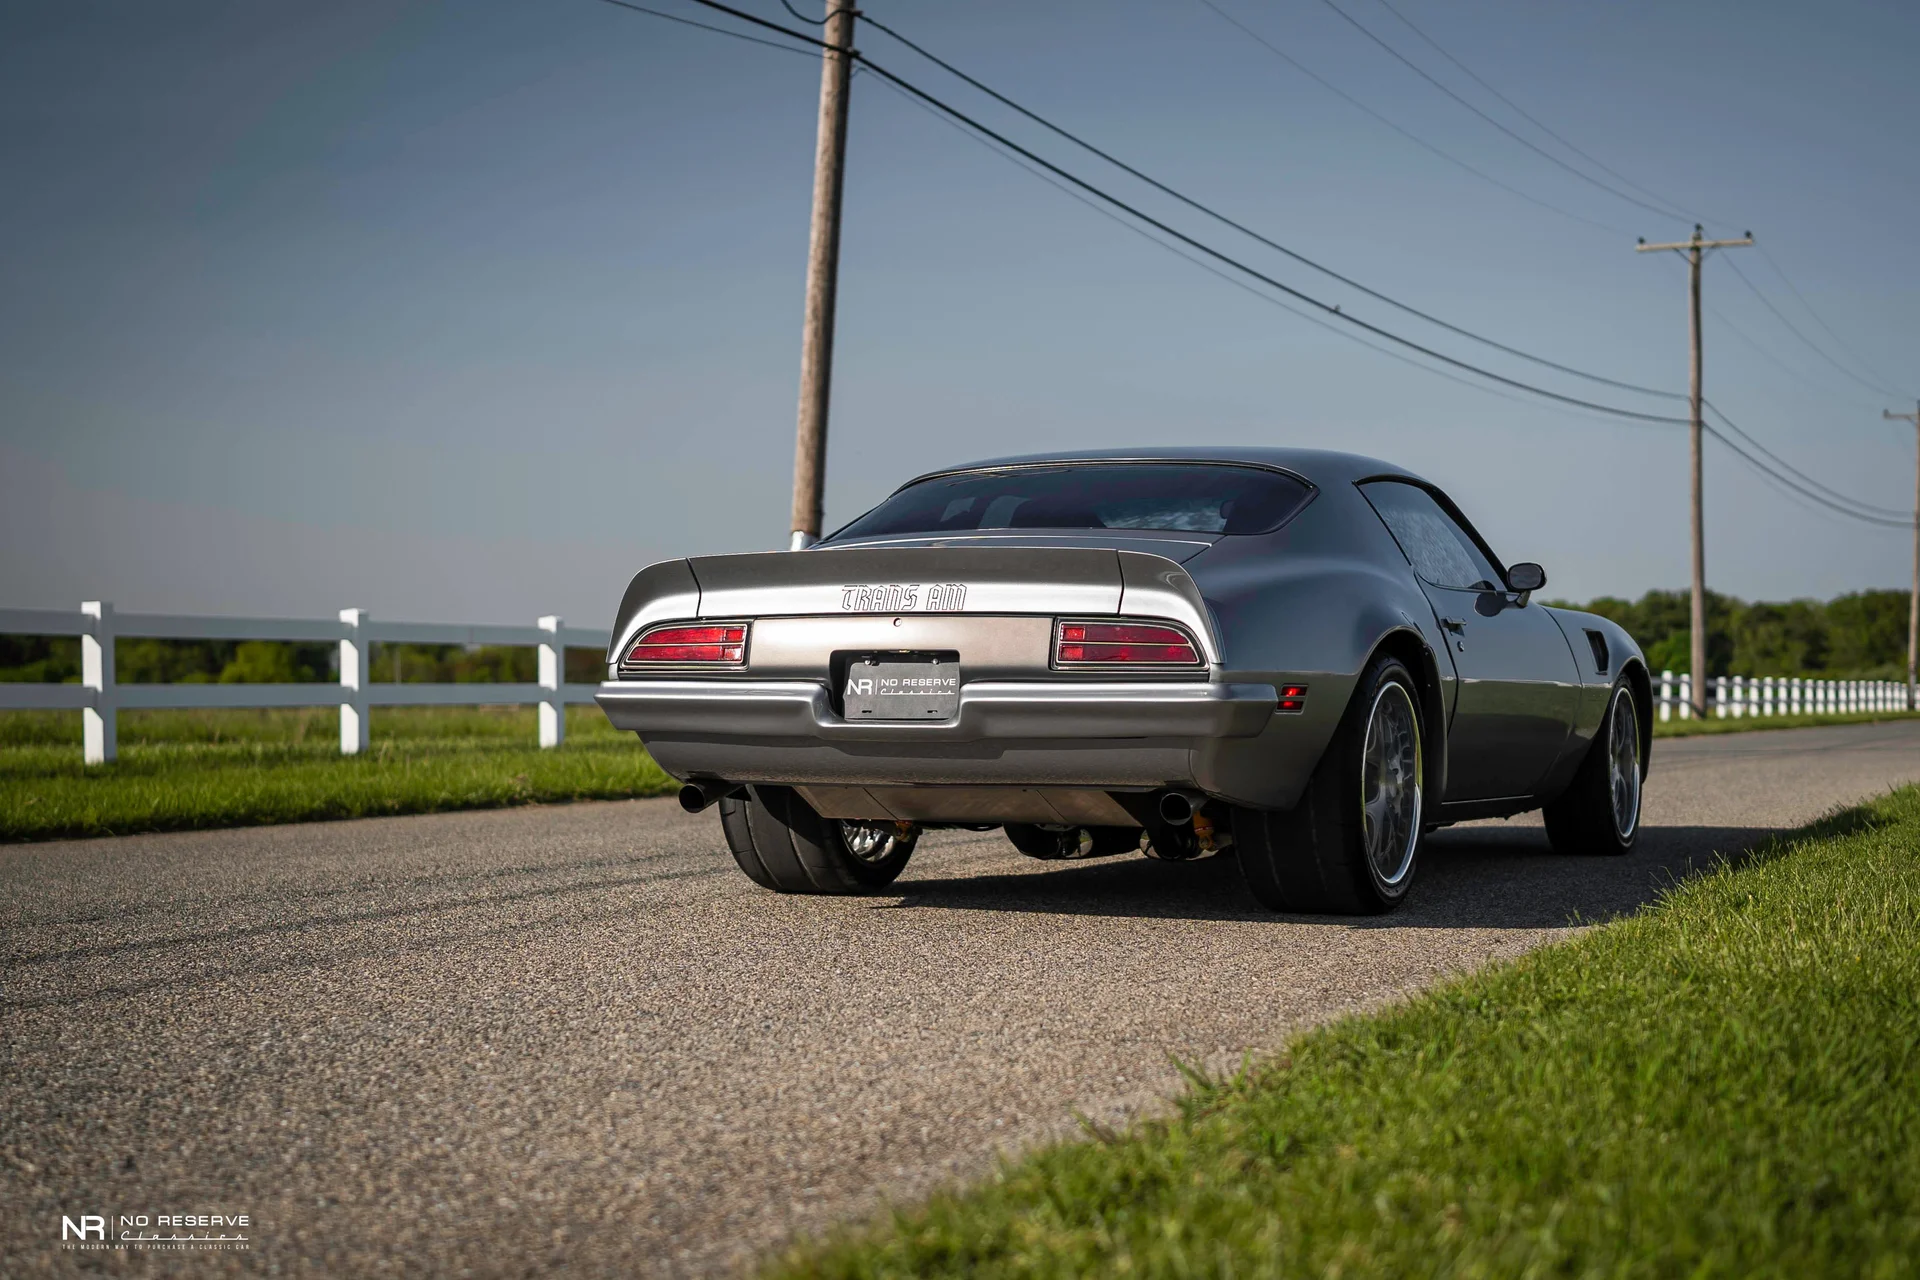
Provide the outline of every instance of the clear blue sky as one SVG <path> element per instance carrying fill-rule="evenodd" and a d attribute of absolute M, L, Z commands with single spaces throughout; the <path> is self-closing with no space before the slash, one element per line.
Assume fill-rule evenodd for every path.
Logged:
<path fill-rule="evenodd" d="M 314 615 L 357 604 L 389 617 L 514 621 L 554 610 L 581 624 L 605 623 L 631 571 L 666 556 L 785 545 L 818 62 L 580 0 L 469 0 L 451 4 L 13 3 L 0 26 L 0 603 L 54 607 L 103 596 L 126 608 Z M 854 83 L 828 517 L 843 523 L 918 469 L 1010 451 L 1163 442 L 1303 444 L 1381 454 L 1450 488 L 1507 558 L 1543 561 L 1555 595 L 1631 594 L 1686 582 L 1685 433 L 1617 425 L 1464 387 L 1365 350 L 1204 273 L 1056 191 L 862 75 Z M 1490 176 L 1614 231 L 1540 209 L 1411 144 L 1255 45 L 1195 0 L 1035 4 L 867 0 L 869 11 L 1017 98 L 1282 241 L 1417 306 L 1552 358 L 1628 380 L 1685 390 L 1685 271 L 1676 256 L 1634 254 L 1632 237 L 1680 238 L 1688 222 L 1643 211 L 1560 171 L 1441 96 L 1315 0 L 1217 2 L 1347 92 Z M 1920 391 L 1920 76 L 1920 6 L 1903 3 L 1393 3 L 1508 98 L 1623 175 L 1736 235 L 1749 226 L 1845 345 L 1835 345 L 1755 249 L 1736 263 L 1803 331 L 1896 392 Z M 1708 394 L 1767 446 L 1837 489 L 1897 509 L 1912 500 L 1914 432 L 1879 419 L 1896 402 L 1848 379 L 1803 346 L 1717 258 L 1708 264 Z M 1790 503 L 1710 443 L 1708 559 L 1712 585 L 1748 597 L 1818 596 L 1907 582 L 1909 541 Z M 1574 394 L 1583 386 L 1448 339 L 1184 213 L 1179 224 L 1366 318 Z M 865 52 L 1129 196 L 1142 194 L 868 30 Z M 1513 128 L 1555 150 L 1372 0 L 1340 0 L 1348 12 Z M 786 22 L 775 0 L 739 2 Z M 708 20 L 686 0 L 656 6 Z"/>

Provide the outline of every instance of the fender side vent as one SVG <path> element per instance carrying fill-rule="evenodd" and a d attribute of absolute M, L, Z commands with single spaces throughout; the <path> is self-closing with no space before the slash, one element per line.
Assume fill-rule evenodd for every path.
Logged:
<path fill-rule="evenodd" d="M 1608 643 L 1603 633 L 1597 630 L 1587 629 L 1585 633 L 1596 664 L 1596 673 L 1603 675 L 1608 674 L 1610 657 Z"/>

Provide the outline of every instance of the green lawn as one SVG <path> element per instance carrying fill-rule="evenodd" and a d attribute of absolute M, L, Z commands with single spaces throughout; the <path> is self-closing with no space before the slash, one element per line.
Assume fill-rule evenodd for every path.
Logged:
<path fill-rule="evenodd" d="M 119 761 L 88 768 L 81 763 L 77 713 L 13 713 L 0 717 L 0 841 L 14 841 L 246 825 L 665 794 L 676 787 L 629 734 L 616 732 L 594 706 L 568 710 L 568 741 L 557 750 L 538 749 L 532 708 L 401 708 L 373 710 L 370 751 L 356 758 L 339 755 L 337 710 L 128 712 L 121 715 Z"/>
<path fill-rule="evenodd" d="M 1910 788 L 1680 886 L 1653 909 L 1438 989 L 1380 1014 L 1351 1018 L 1295 1039 L 1280 1056 L 1225 1082 L 1198 1082 L 1174 1118 L 1039 1151 L 986 1182 L 793 1251 L 769 1264 L 770 1274 L 801 1276 L 1006 1276 L 1911 1277 L 1920 1260 L 1920 789 Z"/>

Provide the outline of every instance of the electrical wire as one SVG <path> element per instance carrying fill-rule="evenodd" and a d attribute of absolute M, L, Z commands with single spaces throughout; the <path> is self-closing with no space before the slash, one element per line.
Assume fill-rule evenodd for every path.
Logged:
<path fill-rule="evenodd" d="M 897 91 L 903 91 L 979 137 L 997 144 L 1003 151 L 1061 179 L 1136 221 L 1129 225 L 1105 208 L 1099 211 L 1215 275 L 1249 289 L 1245 283 L 1147 234 L 1138 224 L 1144 224 L 1260 282 L 1362 330 L 1494 382 L 1531 394 L 1614 418 L 1656 424 L 1688 424 L 1685 419 L 1646 414 L 1572 397 L 1504 376 L 1440 353 L 1342 312 L 1339 308 L 1296 290 L 1175 229 L 1047 161 L 852 50 L 842 50 Z M 1715 407 L 1714 414 L 1731 429 L 1777 462 L 1778 469 L 1758 459 L 1710 423 L 1701 428 L 1768 480 L 1844 516 L 1866 524 L 1905 530 L 1914 522 L 1868 514 L 1868 510 L 1892 512 L 1888 508 L 1873 507 L 1843 496 L 1780 461 Z M 720 28 L 707 26 L 621 0 L 603 0 L 617 7 L 780 48 L 790 48 Z M 700 4 L 823 48 L 838 48 L 731 8 L 714 0 L 694 0 Z M 1325 328 L 1334 328 L 1329 322 L 1289 306 L 1263 293 L 1253 293 Z M 1375 350 L 1458 382 L 1466 381 L 1355 338 Z M 1840 502 L 1824 494 L 1838 494 Z"/>
<path fill-rule="evenodd" d="M 1655 397 L 1684 400 L 1684 394 L 1601 376 L 1527 352 L 1437 317 L 1372 288 L 1274 240 L 1157 179 L 1015 101 L 879 21 L 862 15 L 862 21 L 974 88 L 1084 150 L 1185 205 L 1275 251 L 1365 295 L 1440 328 L 1515 357 L 1592 382 Z"/>
<path fill-rule="evenodd" d="M 1521 395 L 1484 384 L 1432 366 L 1362 337 L 1270 294 L 1116 214 L 1041 169 L 943 115 L 885 80 L 878 81 L 883 87 L 963 137 L 1036 178 L 1141 239 L 1262 302 L 1272 305 L 1333 335 L 1418 370 L 1483 394 L 1538 408 L 1536 402 Z M 1557 411 L 1579 415 L 1615 426 L 1662 429 L 1667 423 L 1622 422 L 1573 407 L 1556 407 Z"/>
<path fill-rule="evenodd" d="M 1839 349 L 1853 360 L 1856 365 L 1885 382 L 1892 382 L 1843 342 L 1838 335 L 1801 292 L 1762 243 L 1756 242 L 1755 246 L 1774 272 L 1799 301 L 1808 314 L 1815 320 Z M 1881 387 L 1883 394 L 1896 394 Z"/>
<path fill-rule="evenodd" d="M 827 22 L 826 18 L 818 19 L 810 18 L 800 13 L 789 0 L 780 0 L 782 7 L 796 20 L 816 26 L 825 26 Z"/>
<path fill-rule="evenodd" d="M 1835 382 L 1820 382 L 1812 375 L 1789 363 L 1738 326 L 1724 313 L 1711 303 L 1703 301 L 1703 308 L 1732 334 L 1738 338 L 1778 371 L 1790 376 L 1810 391 L 1830 398 L 1841 384 Z M 1844 389 L 1848 395 L 1860 395 L 1858 387 L 1848 386 Z"/>
<path fill-rule="evenodd" d="M 1859 509 L 1861 513 L 1910 520 L 1910 512 L 1904 509 L 1886 507 L 1860 500 L 1824 484 L 1771 451 L 1710 402 L 1703 397 L 1703 407 L 1718 418 L 1722 425 L 1739 436 L 1773 463 L 1806 485 L 1822 492 L 1838 501 Z"/>
<path fill-rule="evenodd" d="M 1629 239 L 1634 233 L 1616 225 L 1600 221 L 1534 196 L 1495 177 L 1409 130 L 1339 87 L 1290 55 L 1210 0 L 1197 0 L 1207 9 L 1301 74 L 1312 80 L 1356 109 L 1420 147 L 1494 187 L 1538 207 L 1575 222 Z"/>
<path fill-rule="evenodd" d="M 975 131 L 990 138 L 1118 210 L 1213 259 L 1356 328 L 1475 375 L 1548 399 L 1625 419 L 1684 425 L 1686 419 L 1625 409 L 1564 394 L 1497 373 L 1426 346 L 1350 314 L 1340 308 L 1286 284 L 1177 229 L 1045 159 L 893 73 L 863 55 L 857 56 L 873 73 L 893 83 Z M 717 0 L 695 0 L 700 4 L 717 5 Z"/>
<path fill-rule="evenodd" d="M 1634 182 L 1578 146 L 1527 111 L 1492 85 L 1444 47 L 1387 0 L 1376 1 L 1424 42 L 1495 98 L 1535 127 L 1592 165 L 1625 185 L 1657 202 L 1669 206 L 1697 222 L 1724 222 L 1694 212 Z"/>
<path fill-rule="evenodd" d="M 1830 365 L 1853 381 L 1881 395 L 1900 398 L 1899 394 L 1868 381 L 1841 364 L 1823 348 L 1811 340 L 1780 311 L 1773 303 L 1739 268 L 1732 258 L 1728 258 L 1727 264 L 1736 276 L 1789 331 Z"/>
<path fill-rule="evenodd" d="M 1899 519 L 1888 519 L 1863 513 L 1831 500 L 1777 472 L 1745 450 L 1725 434 L 1711 426 L 1703 424 L 1704 433 L 1711 436 L 1745 462 L 1753 469 L 1776 484 L 1841 515 L 1870 526 L 1911 531 L 1915 526 L 1915 515 Z"/>
<path fill-rule="evenodd" d="M 1666 218 L 1683 219 L 1685 215 L 1672 209 L 1656 206 L 1600 180 L 1569 164 L 1510 128 L 1435 78 L 1343 9 L 1333 0 L 1322 0 L 1323 4 L 1366 37 L 1441 92 L 1508 137 L 1574 176 L 1620 199 Z"/>
<path fill-rule="evenodd" d="M 808 50 L 711 25 L 623 0 L 602 0 L 602 2 L 619 8 L 726 36 L 754 44 L 787 52 L 811 56 Z"/>

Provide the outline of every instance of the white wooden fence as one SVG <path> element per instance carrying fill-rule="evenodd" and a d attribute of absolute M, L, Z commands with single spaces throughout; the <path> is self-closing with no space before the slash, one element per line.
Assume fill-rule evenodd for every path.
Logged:
<path fill-rule="evenodd" d="M 123 708 L 261 708 L 338 705 L 342 753 L 355 754 L 367 748 L 369 707 L 411 705 L 537 705 L 540 746 L 553 747 L 564 741 L 565 705 L 591 703 L 597 684 L 564 682 L 564 652 L 567 647 L 607 648 L 609 632 L 565 627 L 557 616 L 541 617 L 533 627 L 375 622 L 361 609 L 340 610 L 337 621 L 116 613 L 108 602 L 85 602 L 77 611 L 0 609 L 0 633 L 79 637 L 83 649 L 80 684 L 0 683 L 0 710 L 57 709 L 82 711 L 84 759 L 89 763 L 112 761 L 117 753 L 117 711 Z M 230 683 L 119 684 L 114 677 L 116 637 L 185 640 L 256 640 L 339 644 L 339 681 L 272 684 Z M 1713 678 L 1707 690 L 1708 716 L 1719 718 L 1840 715 L 1906 710 L 1909 690 L 1902 682 L 1735 676 Z M 535 684 L 374 682 L 368 677 L 372 644 L 522 645 L 538 649 L 538 678 Z M 1692 717 L 1691 676 L 1663 670 L 1658 681 L 1658 718 Z"/>
<path fill-rule="evenodd" d="M 1705 691 L 1708 717 L 1725 718 L 1844 715 L 1909 710 L 1909 690 L 1905 682 L 1870 680 L 1823 680 L 1795 677 L 1713 676 Z M 1692 676 L 1663 670 L 1658 681 L 1658 713 L 1661 720 L 1693 718 Z"/>
<path fill-rule="evenodd" d="M 532 627 L 375 622 L 361 609 L 343 609 L 336 620 L 273 619 L 116 613 L 108 602 L 85 602 L 78 611 L 0 609 L 0 633 L 79 637 L 83 654 L 80 684 L 0 683 L 0 710 L 77 709 L 83 713 L 83 747 L 86 763 L 105 763 L 117 755 L 117 712 L 124 708 L 265 708 L 338 705 L 341 752 L 354 755 L 368 748 L 369 707 L 410 705 L 538 705 L 539 745 L 553 747 L 564 741 L 566 704 L 590 703 L 597 684 L 564 682 L 564 652 L 567 647 L 607 648 L 609 632 L 565 627 L 558 616 L 541 617 Z M 337 682 L 119 684 L 115 678 L 115 642 L 118 637 L 182 640 L 251 640 L 339 644 L 339 673 Z M 522 646 L 538 648 L 537 683 L 475 683 L 373 682 L 370 678 L 371 645 L 380 643 Z"/>

